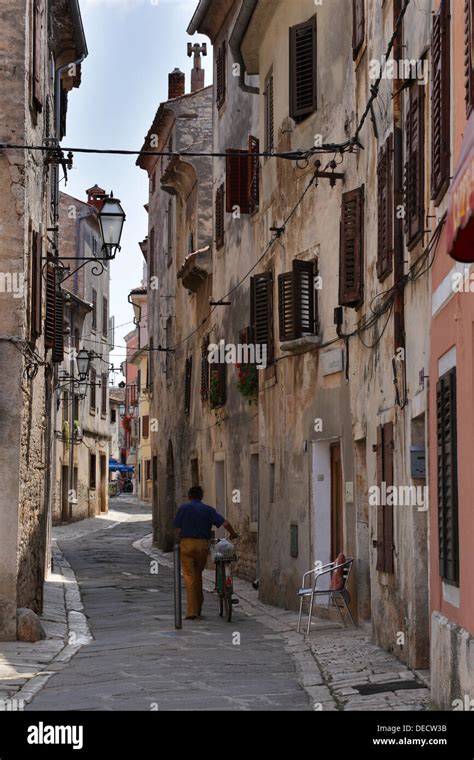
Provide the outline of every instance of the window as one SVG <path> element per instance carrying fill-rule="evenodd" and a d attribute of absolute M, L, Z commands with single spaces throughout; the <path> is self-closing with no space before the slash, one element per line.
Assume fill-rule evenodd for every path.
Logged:
<path fill-rule="evenodd" d="M 89 454 L 89 489 L 96 489 L 96 454 Z"/>
<path fill-rule="evenodd" d="M 249 182 L 248 187 L 249 209 L 250 213 L 254 213 L 258 209 L 259 203 L 259 139 L 253 136 L 249 136 Z"/>
<path fill-rule="evenodd" d="M 273 276 L 272 272 L 265 272 L 251 277 L 250 284 L 251 306 L 251 325 L 254 339 L 256 344 L 266 345 L 267 349 L 267 364 L 272 364 L 274 357 L 273 318 Z"/>
<path fill-rule="evenodd" d="M 393 554 L 394 550 L 394 534 L 393 505 L 379 504 L 377 508 L 377 553 L 376 570 L 393 574 L 394 570 Z M 389 422 L 377 428 L 376 460 L 377 466 L 377 483 L 380 494 L 382 490 L 382 482 L 385 482 L 387 490 L 393 483 L 393 450 L 394 446 L 393 431 L 393 423 Z"/>
<path fill-rule="evenodd" d="M 226 201 L 226 211 L 231 214 L 236 206 L 239 208 L 241 214 L 248 214 L 250 210 L 249 193 L 249 155 L 247 150 L 233 149 L 227 149 L 226 166 L 226 187 L 225 191 Z"/>
<path fill-rule="evenodd" d="M 64 356 L 64 320 L 63 297 L 58 281 L 58 270 L 52 266 L 48 266 L 46 276 L 46 305 L 45 328 L 45 346 L 52 349 L 52 361 L 56 363 L 62 363 Z"/>
<path fill-rule="evenodd" d="M 209 336 L 207 336 L 202 340 L 201 351 L 201 401 L 207 401 L 209 397 L 209 383 L 210 377 L 208 356 Z"/>
<path fill-rule="evenodd" d="M 103 295 L 102 304 L 102 335 L 107 338 L 108 330 L 108 299 Z"/>
<path fill-rule="evenodd" d="M 33 340 L 41 335 L 42 329 L 42 269 L 41 255 L 42 251 L 42 241 L 41 237 L 37 232 L 33 231 L 31 245 L 31 337 Z"/>
<path fill-rule="evenodd" d="M 307 21 L 290 28 L 290 116 L 297 122 L 301 121 L 316 110 L 317 104 L 317 84 L 316 79 L 317 75 L 316 28 L 316 15 Z"/>
<path fill-rule="evenodd" d="M 151 480 L 151 460 L 145 460 L 145 479 L 147 480 Z"/>
<path fill-rule="evenodd" d="M 92 330 L 96 331 L 97 327 L 97 291 L 94 289 L 92 289 Z"/>
<path fill-rule="evenodd" d="M 353 36 L 352 40 L 353 58 L 355 60 L 363 44 L 365 37 L 365 15 L 364 0 L 353 0 L 352 4 L 353 6 Z"/>
<path fill-rule="evenodd" d="M 432 117 L 431 156 L 431 197 L 437 206 L 441 201 L 449 185 L 450 175 L 450 121 L 451 117 L 450 98 L 450 15 L 449 0 L 441 0 L 439 9 L 433 18 L 431 53 L 431 72 L 432 86 L 431 95 Z"/>
<path fill-rule="evenodd" d="M 281 341 L 291 341 L 309 335 L 315 335 L 318 329 L 317 324 L 317 302 L 315 294 L 315 266 L 314 262 L 308 262 L 294 259 L 291 272 L 280 274 L 278 278 L 279 335 Z"/>
<path fill-rule="evenodd" d="M 265 104 L 264 107 L 264 146 L 265 152 L 273 151 L 274 147 L 274 89 L 273 66 L 267 75 L 265 80 L 264 91 Z"/>
<path fill-rule="evenodd" d="M 90 413 L 95 414 L 96 410 L 96 382 L 97 374 L 95 368 L 91 366 L 90 373 Z"/>
<path fill-rule="evenodd" d="M 141 369 L 138 369 L 137 374 L 137 392 L 138 396 L 140 395 L 142 387 L 141 376 Z"/>
<path fill-rule="evenodd" d="M 469 116 L 474 106 L 474 0 L 465 0 L 465 62 L 466 84 L 466 100 L 467 116 Z"/>
<path fill-rule="evenodd" d="M 224 199 L 225 193 L 224 188 L 224 184 L 222 184 L 217 188 L 215 200 L 215 241 L 217 250 L 224 245 Z"/>
<path fill-rule="evenodd" d="M 415 83 L 410 86 L 408 97 L 408 107 L 405 125 L 405 131 L 406 145 L 404 175 L 405 231 L 407 238 L 407 244 L 409 251 L 422 239 L 424 230 L 424 86 Z"/>
<path fill-rule="evenodd" d="M 107 396 L 108 374 L 104 372 L 101 377 L 101 415 L 106 417 L 107 411 Z"/>
<path fill-rule="evenodd" d="M 192 374 L 192 355 L 186 359 L 185 370 L 184 402 L 185 414 L 190 415 L 191 403 Z"/>
<path fill-rule="evenodd" d="M 343 193 L 342 198 L 340 229 L 339 297 L 340 306 L 357 307 L 363 301 L 364 269 L 364 185 L 353 190 Z"/>
<path fill-rule="evenodd" d="M 111 410 L 111 423 L 114 424 L 115 424 L 117 420 L 116 409 L 114 408 L 112 409 Z"/>
<path fill-rule="evenodd" d="M 154 227 L 152 227 L 149 234 L 147 263 L 148 265 L 148 272 L 149 278 L 153 277 L 155 273 L 155 231 Z"/>
<path fill-rule="evenodd" d="M 437 454 L 438 506 L 439 562 L 439 571 L 442 578 L 451 583 L 459 586 L 459 544 L 458 511 L 457 456 L 456 386 L 456 367 L 439 378 L 437 385 Z"/>
<path fill-rule="evenodd" d="M 210 386 L 209 395 L 211 408 L 216 408 L 224 405 L 227 399 L 226 392 L 226 372 L 227 364 L 218 362 L 218 363 L 210 364 Z"/>
<path fill-rule="evenodd" d="M 378 205 L 377 209 L 378 217 L 377 269 L 377 276 L 380 281 L 384 280 L 392 270 L 393 238 L 393 218 L 394 214 L 393 199 L 393 172 L 392 168 L 393 158 L 393 136 L 389 135 L 384 145 L 379 152 L 377 171 L 378 185 Z"/>
<path fill-rule="evenodd" d="M 216 58 L 216 105 L 219 110 L 225 102 L 226 92 L 226 45 L 224 40 L 218 48 Z"/>
<path fill-rule="evenodd" d="M 149 436 L 149 415 L 144 415 L 142 419 L 142 435 L 143 439 L 147 439 Z"/>
<path fill-rule="evenodd" d="M 43 105 L 43 96 L 42 87 L 43 83 L 42 70 L 42 42 L 44 19 L 44 13 L 43 0 L 34 0 L 33 7 L 33 31 L 32 35 L 33 43 L 32 88 L 33 105 L 37 112 L 41 112 Z"/>
<path fill-rule="evenodd" d="M 73 406 L 73 420 L 79 422 L 79 415 L 80 417 L 79 410 L 79 397 L 76 395 L 74 395 Z"/>

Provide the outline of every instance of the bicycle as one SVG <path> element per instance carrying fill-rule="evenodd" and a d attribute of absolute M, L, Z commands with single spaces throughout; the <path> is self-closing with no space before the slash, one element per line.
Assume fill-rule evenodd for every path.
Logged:
<path fill-rule="evenodd" d="M 213 539 L 211 542 L 211 548 L 212 558 L 215 565 L 215 590 L 218 595 L 219 616 L 223 617 L 225 615 L 226 622 L 231 622 L 232 618 L 232 608 L 234 604 L 238 604 L 238 599 L 233 599 L 233 586 L 232 563 L 238 559 L 234 545 L 223 539 Z M 233 541 L 239 540 L 240 536 L 237 536 Z M 219 550 L 219 544 L 223 544 L 221 550 Z"/>

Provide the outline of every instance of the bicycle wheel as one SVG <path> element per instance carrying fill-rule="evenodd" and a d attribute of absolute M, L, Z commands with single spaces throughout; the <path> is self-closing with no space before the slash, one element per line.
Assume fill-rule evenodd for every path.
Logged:
<path fill-rule="evenodd" d="M 232 593 L 227 591 L 225 593 L 224 600 L 225 614 L 225 618 L 227 622 L 231 622 L 232 618 Z"/>

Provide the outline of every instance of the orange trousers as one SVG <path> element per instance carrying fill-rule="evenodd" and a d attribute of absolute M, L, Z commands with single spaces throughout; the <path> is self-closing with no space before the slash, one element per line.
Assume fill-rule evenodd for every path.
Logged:
<path fill-rule="evenodd" d="M 181 556 L 181 562 L 185 583 L 187 595 L 187 616 L 198 616 L 201 612 L 204 598 L 202 587 L 202 573 L 206 565 L 209 545 L 209 541 L 205 539 L 184 538 L 180 540 Z"/>

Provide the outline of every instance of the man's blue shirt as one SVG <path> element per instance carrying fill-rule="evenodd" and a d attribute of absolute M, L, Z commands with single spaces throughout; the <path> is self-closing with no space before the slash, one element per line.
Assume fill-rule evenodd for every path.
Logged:
<path fill-rule="evenodd" d="M 177 512 L 173 523 L 175 528 L 181 528 L 180 537 L 184 538 L 211 539 L 211 530 L 213 526 L 220 527 L 225 521 L 225 517 L 214 508 L 198 500 L 193 500 L 180 506 Z"/>

